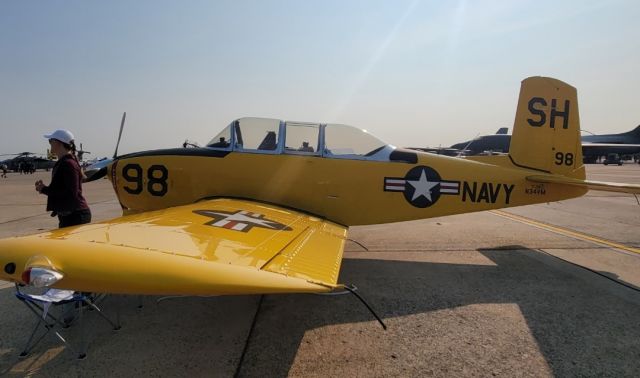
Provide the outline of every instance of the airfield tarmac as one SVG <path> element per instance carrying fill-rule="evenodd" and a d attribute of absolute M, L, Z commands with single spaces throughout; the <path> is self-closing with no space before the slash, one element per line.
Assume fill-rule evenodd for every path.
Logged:
<path fill-rule="evenodd" d="M 583 198 L 554 203 L 384 225 L 351 228 L 348 242 L 339 282 L 354 284 L 389 327 L 385 332 L 354 296 L 282 295 L 174 298 L 158 301 L 159 297 L 144 297 L 140 309 L 138 297 L 112 296 L 103 305 L 108 314 L 119 308 L 122 330 L 114 332 L 91 312 L 86 318 L 92 330 L 87 359 L 79 360 L 52 337 L 45 338 L 28 358 L 17 358 L 36 319 L 15 299 L 12 285 L 0 281 L 0 376 L 19 376 L 395 376 L 640 376 L 640 205 L 632 195 L 591 191 Z M 35 179 L 49 180 L 50 173 L 39 172 L 26 177 L 15 173 L 0 181 L 0 237 L 22 235 L 57 227 L 57 220 L 44 213 L 45 199 L 32 189 Z M 119 206 L 108 181 L 102 180 L 83 186 L 96 221 L 119 216 Z M 640 164 L 620 166 L 587 165 L 588 179 L 640 183 Z M 71 342 L 78 337 L 78 326 L 67 330 Z"/>

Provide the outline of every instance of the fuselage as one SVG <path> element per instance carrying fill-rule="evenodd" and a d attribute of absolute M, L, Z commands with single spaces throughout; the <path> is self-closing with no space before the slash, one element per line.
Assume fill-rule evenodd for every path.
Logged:
<path fill-rule="evenodd" d="M 553 201 L 584 195 L 586 189 L 552 184 L 539 184 L 528 182 L 526 177 L 537 172 L 512 166 L 507 156 L 488 157 L 484 162 L 402 150 L 395 150 L 388 161 L 359 160 L 281 153 L 223 151 L 207 148 L 186 148 L 143 152 L 122 156 L 109 166 L 109 176 L 125 212 L 141 212 L 188 204 L 207 198 L 226 197 L 249 199 L 296 209 L 348 226 L 395 222 Z"/>

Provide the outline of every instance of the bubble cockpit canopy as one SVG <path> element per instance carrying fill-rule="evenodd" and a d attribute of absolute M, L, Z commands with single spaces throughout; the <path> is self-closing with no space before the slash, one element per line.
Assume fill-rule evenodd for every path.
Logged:
<path fill-rule="evenodd" d="M 231 123 L 207 144 L 207 147 L 224 150 L 254 153 L 307 155 L 346 159 L 369 160 L 388 160 L 390 153 L 396 148 L 385 143 L 366 131 L 352 126 L 337 124 L 326 124 L 306 122 L 283 121 L 274 119 L 246 117 L 236 120 Z"/>

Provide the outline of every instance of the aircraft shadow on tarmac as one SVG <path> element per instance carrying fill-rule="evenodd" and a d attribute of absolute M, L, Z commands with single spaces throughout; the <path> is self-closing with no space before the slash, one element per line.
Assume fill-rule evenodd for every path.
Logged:
<path fill-rule="evenodd" d="M 588 280 L 607 281 L 591 273 L 586 277 L 579 278 L 571 272 L 557 270 L 527 254 L 535 253 L 543 260 L 554 258 L 521 246 L 502 246 L 478 251 L 497 265 L 492 266 L 424 263 L 420 262 L 344 259 L 340 281 L 356 283 L 365 297 L 383 319 L 393 328 L 392 318 L 476 304 L 491 303 L 517 304 L 531 333 L 550 368 L 555 376 L 582 375 L 609 375 L 620 376 L 633 375 L 639 371 L 638 350 L 640 307 L 617 296 Z M 326 298 L 315 296 L 267 296 L 257 319 L 257 332 L 253 335 L 241 371 L 252 375 L 260 371 L 274 372 L 276 376 L 286 376 L 298 350 L 300 342 L 308 330 L 339 323 L 370 322 L 369 332 L 379 333 L 374 342 L 384 343 L 385 333 L 377 324 L 369 312 L 352 297 Z M 431 346 L 414 341 L 414 348 L 427 348 Z M 638 295 L 632 291 L 626 295 Z M 427 323 L 421 327 L 434 326 Z"/>
<path fill-rule="evenodd" d="M 559 376 L 603 375 L 630 376 L 640 371 L 640 360 L 637 354 L 640 335 L 640 309 L 637 298 L 630 300 L 624 298 L 638 295 L 625 287 L 616 295 L 611 290 L 612 283 L 592 273 L 575 273 L 580 269 L 564 264 L 561 270 L 554 258 L 521 246 L 500 246 L 478 251 L 496 265 L 472 265 L 346 258 L 343 262 L 340 282 L 357 284 L 366 299 L 390 327 L 384 332 L 369 312 L 352 295 L 332 296 L 306 295 L 265 295 L 238 374 L 244 376 L 268 375 L 285 377 L 291 370 L 306 333 L 328 326 L 353 324 L 353 334 L 340 335 L 344 327 L 322 334 L 323 343 L 332 342 L 332 332 L 340 338 L 353 338 L 355 342 L 398 345 L 404 342 L 405 335 L 415 335 L 410 328 L 420 327 L 422 336 L 405 341 L 413 348 L 430 349 L 428 335 L 438 326 L 434 312 L 479 304 L 516 304 L 524 318 L 530 334 L 553 374 Z M 123 329 L 115 335 L 97 326 L 89 352 L 92 362 L 79 364 L 69 353 L 60 353 L 38 368 L 51 373 L 68 373 L 95 372 L 102 368 L 112 375 L 131 375 L 131 366 L 121 362 L 133 358 L 151 369 L 144 373 L 161 374 L 173 371 L 217 372 L 213 375 L 234 375 L 259 298 L 249 301 L 245 297 L 185 298 L 178 303 L 157 305 L 157 311 L 136 311 L 133 297 L 117 297 L 125 308 L 122 314 Z M 0 310 L 5 331 L 21 342 L 28 329 L 20 315 L 25 308 Z M 14 371 L 21 362 L 16 357 L 22 345 L 10 345 L 0 341 L 0 374 Z M 464 345 L 453 345 L 450 358 L 465 358 L 456 354 L 475 347 L 472 338 Z M 0 290 L 0 302 L 6 303 L 13 290 Z M 526 361 L 518 361 L 520 367 L 528 366 Z M 144 347 L 139 344 L 141 339 L 148 339 Z M 371 359 L 386 357 L 373 353 Z M 442 366 L 448 361 L 434 361 Z M 24 367 L 16 371 L 29 372 Z M 444 358 L 435 354 L 432 359 Z M 304 358 L 317 358 L 312 354 Z"/>

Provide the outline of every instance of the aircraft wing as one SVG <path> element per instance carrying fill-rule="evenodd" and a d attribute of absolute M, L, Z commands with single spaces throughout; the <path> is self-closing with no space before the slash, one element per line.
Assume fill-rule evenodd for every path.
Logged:
<path fill-rule="evenodd" d="M 210 295 L 300 292 L 326 292 L 336 288 L 347 230 L 346 227 L 301 213 L 271 205 L 236 199 L 214 199 L 162 210 L 126 216 L 109 221 L 66 228 L 29 236 L 0 240 L 0 257 L 15 259 L 17 268 L 11 279 L 19 281 L 21 273 L 30 267 L 48 267 L 63 274 L 63 278 L 51 287 L 81 291 L 153 295 L 161 294 Z"/>
<path fill-rule="evenodd" d="M 586 187 L 593 190 L 620 192 L 635 194 L 640 194 L 640 185 L 622 183 L 594 181 L 588 180 L 583 180 L 557 175 L 533 175 L 526 178 L 529 181 L 539 183 L 552 183 Z"/>

